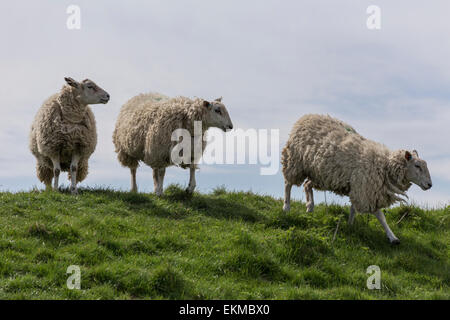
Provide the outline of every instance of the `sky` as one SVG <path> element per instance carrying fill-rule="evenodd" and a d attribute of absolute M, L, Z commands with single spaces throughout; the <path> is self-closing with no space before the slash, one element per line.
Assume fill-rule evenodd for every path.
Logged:
<path fill-rule="evenodd" d="M 90 160 L 90 173 L 83 186 L 104 186 L 124 190 L 129 190 L 129 171 L 118 163 L 112 142 L 112 132 L 121 106 L 134 95 L 151 91 L 173 96 L 179 95 L 212 99 L 222 96 L 235 128 L 279 129 L 281 150 L 295 121 L 306 113 L 330 114 L 350 124 L 363 136 L 382 143 L 392 149 L 416 149 L 428 165 L 433 181 L 433 188 L 425 192 L 413 185 L 408 193 L 412 203 L 435 207 L 450 203 L 450 23 L 450 2 L 446 0 L 428 2 L 412 0 L 404 1 L 372 0 L 248 1 L 182 1 L 46 0 L 29 1 L 0 2 L 0 147 L 0 190 L 19 191 L 42 187 L 35 174 L 35 160 L 28 148 L 28 135 L 33 118 L 43 101 L 62 87 L 66 76 L 79 80 L 89 78 L 111 94 L 109 104 L 92 106 L 97 121 L 98 145 Z M 202 192 L 210 192 L 214 187 L 223 186 L 230 190 L 241 190 L 282 197 L 284 186 L 281 170 L 274 176 L 260 176 L 260 165 L 202 165 L 197 174 L 197 189 Z M 365 24 L 369 16 L 365 11 L 369 5 L 377 5 L 381 10 L 381 30 L 369 30 Z M 69 16 L 66 12 L 69 5 L 78 5 L 81 11 L 81 29 L 69 30 L 65 24 Z M 138 184 L 141 191 L 153 192 L 151 169 L 143 165 L 138 172 Z M 188 171 L 171 167 L 167 172 L 165 184 L 176 183 L 188 185 Z M 347 199 L 327 195 L 327 200 L 347 204 Z M 304 199 L 303 191 L 297 188 L 292 192 L 295 199 Z M 323 192 L 316 192 L 317 201 L 323 201 Z"/>

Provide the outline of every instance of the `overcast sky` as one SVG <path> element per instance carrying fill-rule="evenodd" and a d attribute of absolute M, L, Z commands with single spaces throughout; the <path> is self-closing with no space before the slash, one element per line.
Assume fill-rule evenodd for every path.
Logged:
<path fill-rule="evenodd" d="M 111 136 L 120 107 L 131 97 L 141 92 L 156 91 L 172 96 L 181 95 L 211 99 L 222 96 L 236 128 L 255 128 L 280 129 L 281 149 L 295 120 L 307 113 L 327 113 L 346 121 L 367 138 L 384 143 L 391 149 L 417 149 L 421 157 L 427 161 L 433 180 L 433 188 L 425 193 L 414 185 L 409 192 L 410 198 L 417 203 L 435 206 L 450 203 L 450 39 L 450 1 L 366 1 L 362 0 L 260 1 L 113 1 L 109 0 L 81 1 L 0 1 L 0 38 L 2 42 L 0 53 L 0 189 L 15 191 L 41 186 L 35 175 L 35 160 L 28 149 L 28 134 L 33 117 L 44 100 L 62 87 L 64 75 L 80 80 L 90 78 L 112 95 L 108 105 L 93 105 L 98 127 L 98 146 L 90 161 L 90 174 L 83 185 L 129 189 L 129 171 L 121 167 L 116 159 Z M 203 166 L 197 175 L 198 189 L 206 193 L 216 186 L 225 185 L 228 189 L 247 190 L 281 197 L 283 193 L 283 180 L 281 172 L 274 176 L 259 176 L 259 166 L 223 166 Z M 81 8 L 81 30 L 68 30 L 66 8 L 73 3 Z M 366 8 L 373 3 L 381 8 L 381 30 L 368 30 Z M 142 167 L 138 173 L 138 183 L 142 191 L 153 191 L 151 169 Z M 168 170 L 166 182 L 186 185 L 188 172 L 178 168 Z M 304 194 L 295 188 L 294 197 L 304 199 Z M 347 199 L 329 198 L 340 202 Z"/>

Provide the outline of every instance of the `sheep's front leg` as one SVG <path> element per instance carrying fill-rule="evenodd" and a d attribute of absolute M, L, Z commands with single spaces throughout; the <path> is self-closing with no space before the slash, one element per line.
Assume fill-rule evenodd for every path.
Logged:
<path fill-rule="evenodd" d="M 70 167 L 71 183 L 71 193 L 74 194 L 78 194 L 77 185 L 77 174 L 80 157 L 80 156 L 76 154 L 72 156 L 72 159 Z"/>
<path fill-rule="evenodd" d="M 185 190 L 189 193 L 193 193 L 194 190 L 196 186 L 195 173 L 195 168 L 196 170 L 195 164 L 191 164 L 190 167 L 190 178 L 188 188 Z"/>
<path fill-rule="evenodd" d="M 51 160 L 53 164 L 54 178 L 54 183 L 53 188 L 54 190 L 58 190 L 59 186 L 59 177 L 61 170 L 60 162 L 60 158 L 58 157 L 54 157 L 56 158 L 52 158 Z"/>
<path fill-rule="evenodd" d="M 138 191 L 137 187 L 136 176 L 137 168 L 130 168 L 131 176 L 131 192 L 136 192 Z"/>
<path fill-rule="evenodd" d="M 165 172 L 165 168 L 159 169 L 161 168 L 154 168 L 153 171 L 154 186 L 155 194 L 158 196 L 162 196 L 163 192 L 163 183 Z"/>
<path fill-rule="evenodd" d="M 354 220 L 356 212 L 352 203 L 350 210 L 349 218 L 348 220 L 348 224 L 352 225 L 354 222 Z"/>
<path fill-rule="evenodd" d="M 285 181 L 285 195 L 283 209 L 286 213 L 287 212 L 290 210 L 290 202 L 291 194 L 292 184 L 287 181 Z"/>
<path fill-rule="evenodd" d="M 160 196 L 160 194 L 158 194 L 159 184 L 159 179 L 158 170 L 157 168 L 153 168 L 153 175 L 154 187 L 154 191 L 157 196 Z"/>
<path fill-rule="evenodd" d="M 163 188 L 165 172 L 165 168 L 160 168 L 162 169 L 158 169 L 159 192 L 158 192 L 160 196 L 163 194 Z"/>
<path fill-rule="evenodd" d="M 307 180 L 304 185 L 304 189 L 306 197 L 306 212 L 313 212 L 314 208 L 314 198 L 313 193 L 312 182 L 311 180 Z"/>
<path fill-rule="evenodd" d="M 375 214 L 377 218 L 383 227 L 391 244 L 399 244 L 400 242 L 399 240 L 394 234 L 388 225 L 386 221 L 384 213 L 380 210 L 378 210 Z"/>

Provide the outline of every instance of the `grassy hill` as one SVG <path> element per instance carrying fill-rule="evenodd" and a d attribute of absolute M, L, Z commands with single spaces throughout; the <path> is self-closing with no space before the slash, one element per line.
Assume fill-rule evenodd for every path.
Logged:
<path fill-rule="evenodd" d="M 348 208 L 335 205 L 319 205 L 314 214 L 307 214 L 303 203 L 293 202 L 290 214 L 282 212 L 282 202 L 271 197 L 242 192 L 228 192 L 220 188 L 208 195 L 196 193 L 190 198 L 178 186 L 170 186 L 161 199 L 151 194 L 136 194 L 106 190 L 82 190 L 79 196 L 56 192 L 0 193 L 0 299 L 141 299 L 145 298 L 158 299 L 450 299 L 449 238 L 449 220 L 450 208 L 429 211 L 414 207 L 398 207 L 387 210 L 387 218 L 393 230 L 402 242 L 399 246 L 390 246 L 381 226 L 373 215 L 357 215 L 354 226 L 347 225 Z M 378 265 L 381 269 L 382 290 L 368 290 L 366 270 L 369 265 Z M 71 265 L 79 265 L 81 269 L 81 290 L 68 290 L 66 268 Z"/>

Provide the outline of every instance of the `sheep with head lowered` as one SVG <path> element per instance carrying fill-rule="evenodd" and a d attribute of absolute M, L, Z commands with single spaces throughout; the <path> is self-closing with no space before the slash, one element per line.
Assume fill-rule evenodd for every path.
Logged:
<path fill-rule="evenodd" d="M 157 93 L 150 93 L 136 96 L 128 101 L 122 108 L 118 117 L 113 135 L 113 141 L 119 162 L 124 166 L 130 168 L 131 178 L 131 191 L 137 192 L 136 173 L 139 162 L 143 162 L 153 169 L 154 188 L 156 195 L 161 196 L 163 192 L 163 183 L 166 167 L 173 165 L 178 165 L 184 169 L 190 167 L 190 178 L 187 192 L 192 193 L 196 187 L 195 174 L 196 165 L 194 161 L 180 163 L 174 162 L 171 155 L 177 141 L 172 140 L 172 133 L 178 129 L 184 129 L 188 131 L 193 141 L 195 121 L 201 124 L 202 135 L 211 127 L 221 128 L 225 132 L 234 128 L 227 110 L 220 98 L 210 102 L 199 98 L 192 99 L 184 97 L 171 98 Z M 206 145 L 202 138 L 201 152 L 203 152 Z M 192 148 L 192 160 L 194 157 L 194 148 Z"/>
<path fill-rule="evenodd" d="M 343 196 L 349 196 L 352 205 L 348 223 L 353 224 L 355 212 L 375 214 L 385 230 L 390 242 L 398 245 L 399 240 L 390 229 L 381 208 L 387 207 L 398 201 L 404 200 L 399 196 L 405 196 L 412 182 L 424 190 L 431 189 L 432 183 L 426 162 L 419 158 L 417 151 L 396 150 L 392 151 L 382 144 L 364 138 L 346 123 L 328 116 L 310 114 L 302 117 L 295 124 L 291 132 L 287 143 L 282 152 L 282 168 L 285 181 L 285 190 L 284 211 L 290 211 L 290 193 L 293 185 L 300 185 L 306 180 L 304 184 L 307 203 L 307 211 L 312 213 L 314 206 L 313 193 L 312 189 L 330 191 Z"/>
<path fill-rule="evenodd" d="M 54 94 L 45 101 L 37 113 L 31 128 L 29 146 L 32 153 L 37 159 L 37 178 L 46 185 L 47 189 L 51 188 L 52 179 L 54 179 L 53 187 L 57 190 L 59 186 L 59 176 L 61 171 L 68 171 L 71 182 L 71 190 L 72 194 L 77 194 L 77 183 L 83 181 L 88 173 L 88 159 L 95 149 L 97 141 L 96 125 L 94 115 L 88 104 L 105 104 L 109 101 L 110 95 L 89 79 L 78 82 L 71 78 L 65 78 L 66 84 L 59 93 Z"/>

